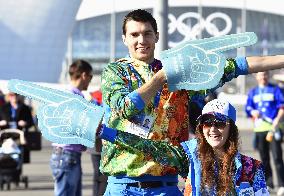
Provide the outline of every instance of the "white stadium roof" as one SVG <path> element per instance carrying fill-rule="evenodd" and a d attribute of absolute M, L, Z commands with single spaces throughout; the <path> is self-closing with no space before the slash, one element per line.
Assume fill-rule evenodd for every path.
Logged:
<path fill-rule="evenodd" d="M 208 7 L 221 7 L 241 9 L 245 6 L 247 10 L 251 10 L 281 15 L 284 15 L 283 9 L 284 5 L 284 1 L 276 0 L 238 0 L 240 1 L 232 0 L 213 0 L 215 1 L 209 0 L 168 0 L 169 7 L 177 7 L 198 6 L 200 5 Z M 142 9 L 152 8 L 156 5 L 155 1 L 158 2 L 158 0 L 145 0 L 141 1 L 121 0 L 82 0 L 82 3 L 77 15 L 77 20 L 80 20 L 110 13 L 113 9 L 117 12 L 119 12 L 141 8 Z"/>

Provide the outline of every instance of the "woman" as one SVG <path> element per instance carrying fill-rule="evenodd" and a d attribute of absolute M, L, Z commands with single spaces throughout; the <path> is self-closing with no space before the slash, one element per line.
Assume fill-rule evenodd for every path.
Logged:
<path fill-rule="evenodd" d="M 6 129 L 13 128 L 22 130 L 26 132 L 30 128 L 34 125 L 31 109 L 30 107 L 25 104 L 21 98 L 21 96 L 12 92 L 9 92 L 7 96 L 8 100 L 8 102 L 1 107 L 0 108 L 0 129 Z"/>
<path fill-rule="evenodd" d="M 236 118 L 236 110 L 230 103 L 224 100 L 214 99 L 206 104 L 202 110 L 202 114 L 197 120 L 196 139 L 194 139 L 181 143 L 181 147 L 177 147 L 170 145 L 165 142 L 157 142 L 141 138 L 135 135 L 104 127 L 100 134 L 102 138 L 115 143 L 121 146 L 127 146 L 132 148 L 132 150 L 143 152 L 144 156 L 150 156 L 156 161 L 168 166 L 177 169 L 182 176 L 187 176 L 188 180 L 186 186 L 186 190 L 185 195 L 269 195 L 266 186 L 262 164 L 258 161 L 250 157 L 243 155 L 238 152 L 238 130 L 235 124 Z"/>
<path fill-rule="evenodd" d="M 7 98 L 8 102 L 4 104 L 4 105 L 0 107 L 0 130 L 9 129 L 18 129 L 23 131 L 26 139 L 27 138 L 28 138 L 29 133 L 29 129 L 34 125 L 31 109 L 28 105 L 25 104 L 21 96 L 12 92 L 8 92 Z M 30 163 L 30 150 L 29 145 L 24 145 L 23 148 L 23 162 L 26 163 Z"/>

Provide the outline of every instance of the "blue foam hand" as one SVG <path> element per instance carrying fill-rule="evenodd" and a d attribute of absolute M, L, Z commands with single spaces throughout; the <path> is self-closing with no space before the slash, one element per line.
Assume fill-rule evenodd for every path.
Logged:
<path fill-rule="evenodd" d="M 222 52 L 228 50 L 244 46 L 248 46 L 257 42 L 257 37 L 255 33 L 251 32 L 236 34 L 190 41 L 186 41 L 171 49 L 163 51 L 161 54 L 161 59 L 167 78 L 168 87 L 170 91 L 174 91 L 183 89 L 190 90 L 195 90 L 210 89 L 217 86 L 224 72 L 224 68 L 226 60 Z"/>
<path fill-rule="evenodd" d="M 16 93 L 30 98 L 40 102 L 41 103 L 37 111 L 38 124 L 39 128 L 42 132 L 42 134 L 47 140 L 62 144 L 81 144 L 88 147 L 93 147 L 95 142 L 96 130 L 100 123 L 103 116 L 103 108 L 89 102 L 82 97 L 71 93 L 49 88 L 34 84 L 30 82 L 12 79 L 8 83 L 9 90 Z"/>

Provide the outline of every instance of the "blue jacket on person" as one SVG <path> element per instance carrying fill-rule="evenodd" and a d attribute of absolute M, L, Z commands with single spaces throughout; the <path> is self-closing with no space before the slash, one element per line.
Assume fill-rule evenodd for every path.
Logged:
<path fill-rule="evenodd" d="M 262 119 L 270 123 L 272 123 L 272 122 L 277 115 L 278 113 L 279 108 L 284 107 L 284 97 L 282 93 L 280 88 L 277 86 L 272 84 L 268 84 L 268 85 L 264 87 L 260 87 L 258 86 L 249 91 L 246 107 L 246 112 L 249 117 L 251 117 L 251 111 L 254 110 L 258 110 L 260 113 Z"/>

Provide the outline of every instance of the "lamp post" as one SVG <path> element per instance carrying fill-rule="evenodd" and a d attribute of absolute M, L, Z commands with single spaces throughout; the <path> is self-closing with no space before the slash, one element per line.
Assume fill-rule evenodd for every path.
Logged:
<path fill-rule="evenodd" d="M 110 62 L 114 62 L 115 61 L 116 53 L 116 17 L 115 4 L 115 0 L 113 0 L 112 3 L 112 11 L 110 17 Z"/>
<path fill-rule="evenodd" d="M 246 32 L 246 0 L 243 0 L 243 4 L 241 12 L 241 24 L 238 24 L 237 27 L 237 33 Z M 236 83 L 240 94 L 244 94 L 246 93 L 245 82 L 245 76 L 239 76 L 237 79 Z M 245 47 L 242 47 L 237 49 L 237 56 L 244 56 L 246 55 L 246 51 Z"/>
<path fill-rule="evenodd" d="M 153 10 L 153 14 L 156 19 L 159 32 L 159 40 L 157 44 L 156 45 L 156 57 L 159 58 L 161 50 L 162 51 L 168 49 L 168 0 L 156 0 L 154 6 Z"/>

